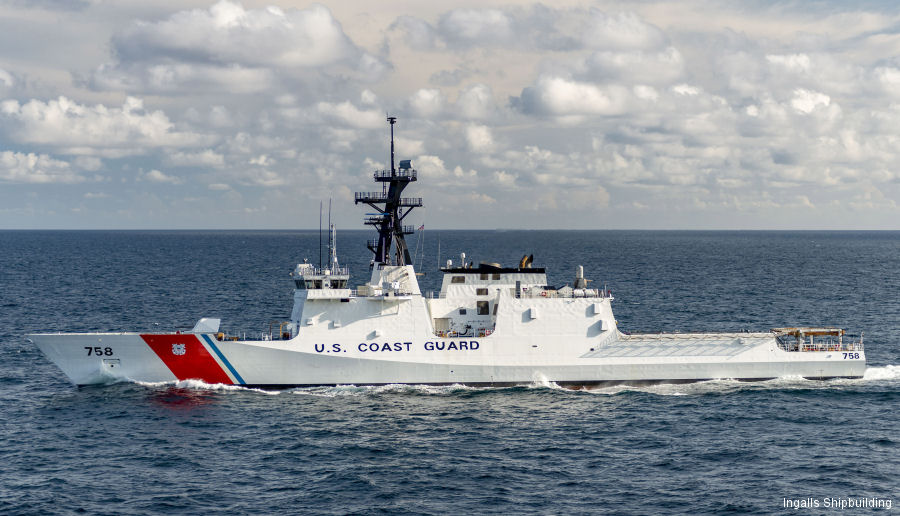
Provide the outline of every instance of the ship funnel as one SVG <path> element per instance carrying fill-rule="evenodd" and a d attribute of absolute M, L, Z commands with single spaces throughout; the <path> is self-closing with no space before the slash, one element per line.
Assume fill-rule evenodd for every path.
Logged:
<path fill-rule="evenodd" d="M 531 265 L 533 260 L 533 254 L 531 255 L 524 255 L 520 261 L 519 262 L 518 267 L 521 268 L 530 268 Z"/>

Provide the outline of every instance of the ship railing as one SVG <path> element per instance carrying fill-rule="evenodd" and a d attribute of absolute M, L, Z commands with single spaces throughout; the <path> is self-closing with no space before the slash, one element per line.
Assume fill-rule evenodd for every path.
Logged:
<path fill-rule="evenodd" d="M 385 297 L 387 295 L 395 297 L 407 297 L 417 295 L 412 292 L 388 290 L 381 289 L 373 290 L 368 287 L 362 287 L 354 289 L 350 289 L 350 298 L 368 298 L 372 297 L 377 298 Z"/>
<path fill-rule="evenodd" d="M 301 271 L 301 278 L 308 278 L 312 276 L 326 276 L 349 275 L 349 268 L 345 267 L 338 267 L 334 268 L 311 268 Z"/>
<path fill-rule="evenodd" d="M 296 334 L 296 329 L 287 329 L 283 327 L 276 331 L 275 330 L 250 332 L 242 331 L 234 333 L 224 332 L 219 332 L 215 334 L 216 341 L 266 341 L 289 340 Z"/>
<path fill-rule="evenodd" d="M 417 171 L 414 169 L 401 169 L 393 173 L 389 170 L 383 170 L 374 172 L 374 179 L 377 181 L 388 181 L 395 179 L 413 181 L 417 181 Z"/>
<path fill-rule="evenodd" d="M 566 293 L 557 291 L 539 290 L 535 291 L 530 289 L 522 291 L 515 297 L 528 299 L 531 298 L 560 298 L 564 299 L 579 298 L 593 298 L 598 299 L 611 298 L 611 293 L 593 289 L 577 289 L 570 293 Z M 446 299 L 448 295 L 444 292 L 438 292 L 428 291 L 425 297 L 432 299 Z"/>
<path fill-rule="evenodd" d="M 388 198 L 388 194 L 383 192 L 355 192 L 355 202 L 386 202 Z"/>
<path fill-rule="evenodd" d="M 403 207 L 419 207 L 423 205 L 423 199 L 420 197 L 416 198 L 401 198 L 399 205 Z"/>
<path fill-rule="evenodd" d="M 862 340 L 858 341 L 825 340 L 809 342 L 808 340 L 799 340 L 792 338 L 786 338 L 782 336 L 776 336 L 777 345 L 783 350 L 789 352 L 825 352 L 829 351 L 836 352 L 864 351 L 864 345 Z"/>
<path fill-rule="evenodd" d="M 611 292 L 595 289 L 574 289 L 570 292 L 562 292 L 557 290 L 535 289 L 523 290 L 515 297 L 522 298 L 561 298 L 565 299 L 578 298 L 612 298 Z"/>
<path fill-rule="evenodd" d="M 484 328 L 470 329 L 467 331 L 461 332 L 457 331 L 441 330 L 434 331 L 434 335 L 438 337 L 445 338 L 468 337 L 482 337 L 490 336 L 494 331 L 494 327 L 490 328 Z"/>

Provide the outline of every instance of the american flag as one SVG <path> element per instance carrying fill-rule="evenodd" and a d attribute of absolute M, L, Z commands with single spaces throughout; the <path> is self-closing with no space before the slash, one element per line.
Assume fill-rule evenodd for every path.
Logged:
<path fill-rule="evenodd" d="M 420 231 L 425 229 L 424 223 L 423 225 L 421 225 L 418 229 L 419 231 L 420 229 Z"/>

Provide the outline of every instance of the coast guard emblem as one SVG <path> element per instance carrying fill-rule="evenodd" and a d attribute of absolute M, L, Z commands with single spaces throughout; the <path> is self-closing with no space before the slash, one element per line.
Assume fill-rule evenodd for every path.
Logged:
<path fill-rule="evenodd" d="M 175 355 L 184 355 L 186 352 L 186 348 L 185 344 L 181 343 L 175 343 L 173 344 L 172 345 L 172 353 Z"/>

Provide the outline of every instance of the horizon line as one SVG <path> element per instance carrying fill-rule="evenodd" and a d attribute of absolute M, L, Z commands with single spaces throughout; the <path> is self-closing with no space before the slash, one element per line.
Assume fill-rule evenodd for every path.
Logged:
<path fill-rule="evenodd" d="M 752 232 L 853 232 L 896 232 L 900 229 L 850 228 L 835 229 L 831 228 L 588 228 L 430 228 L 433 231 L 558 231 L 563 232 L 598 231 L 681 231 Z M 319 228 L 0 228 L 0 231 L 160 231 L 288 231 L 319 232 Z M 336 229 L 340 232 L 351 231 L 370 232 L 370 229 Z M 421 230 L 427 232 L 429 228 Z"/>

